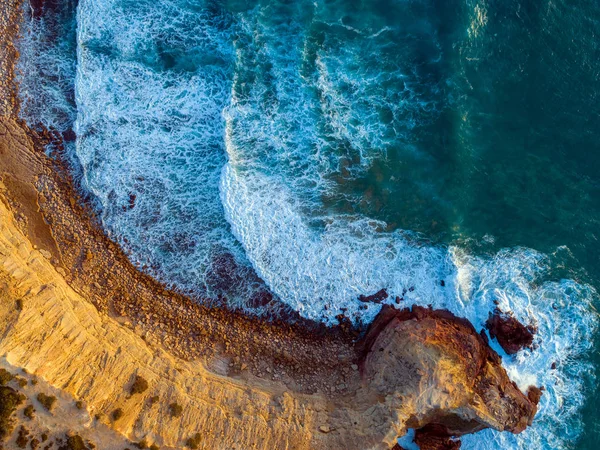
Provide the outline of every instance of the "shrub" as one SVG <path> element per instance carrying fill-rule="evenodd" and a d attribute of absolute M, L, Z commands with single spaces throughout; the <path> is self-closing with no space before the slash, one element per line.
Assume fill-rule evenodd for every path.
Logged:
<path fill-rule="evenodd" d="M 21 299 L 17 299 L 15 303 L 15 306 L 18 311 L 22 311 L 23 307 L 23 300 Z"/>
<path fill-rule="evenodd" d="M 57 400 L 55 396 L 49 396 L 43 393 L 39 393 L 37 396 L 37 400 L 50 412 L 53 408 L 56 401 Z"/>
<path fill-rule="evenodd" d="M 77 409 L 82 410 L 84 407 L 83 402 L 79 400 L 75 402 L 75 405 Z"/>
<path fill-rule="evenodd" d="M 113 410 L 112 417 L 114 421 L 116 421 L 123 417 L 124 413 L 122 409 L 120 408 Z"/>
<path fill-rule="evenodd" d="M 40 442 L 37 438 L 33 438 L 30 443 L 30 447 L 32 450 L 36 450 L 38 447 L 40 443 Z"/>
<path fill-rule="evenodd" d="M 153 443 L 150 447 L 150 450 L 160 450 L 157 444 Z"/>
<path fill-rule="evenodd" d="M 19 386 L 22 388 L 26 387 L 28 383 L 26 379 L 21 377 L 17 377 L 15 378 Z"/>
<path fill-rule="evenodd" d="M 201 437 L 200 433 L 196 433 L 192 438 L 187 439 L 186 444 L 189 448 L 193 450 L 197 450 L 199 447 L 201 439 Z"/>
<path fill-rule="evenodd" d="M 87 450 L 87 448 L 84 443 L 83 439 L 78 435 L 75 434 L 67 437 L 65 445 L 61 446 L 58 450 Z"/>
<path fill-rule="evenodd" d="M 9 372 L 6 369 L 0 368 L 0 386 L 4 386 L 14 379 L 14 376 Z"/>
<path fill-rule="evenodd" d="M 169 406 L 170 411 L 170 415 L 173 417 L 181 417 L 183 410 L 182 406 L 176 403 L 171 403 Z"/>
<path fill-rule="evenodd" d="M 25 417 L 26 417 L 31 420 L 33 420 L 35 411 L 33 405 L 28 405 L 24 410 L 23 412 Z"/>
<path fill-rule="evenodd" d="M 28 439 L 29 431 L 23 426 L 22 425 L 19 429 L 16 441 L 15 442 L 18 447 L 23 449 L 26 448 L 29 438 Z"/>
<path fill-rule="evenodd" d="M 158 402 L 159 401 L 159 397 L 160 396 L 156 395 L 149 398 L 149 402 L 150 406 L 151 406 Z"/>
<path fill-rule="evenodd" d="M 16 409 L 24 400 L 23 396 L 13 389 L 6 386 L 0 386 L 0 442 L 12 433 L 14 426 L 12 416 Z"/>
<path fill-rule="evenodd" d="M 145 379 L 138 375 L 136 375 L 135 379 L 131 387 L 130 392 L 131 395 L 142 393 L 148 389 L 148 383 Z"/>

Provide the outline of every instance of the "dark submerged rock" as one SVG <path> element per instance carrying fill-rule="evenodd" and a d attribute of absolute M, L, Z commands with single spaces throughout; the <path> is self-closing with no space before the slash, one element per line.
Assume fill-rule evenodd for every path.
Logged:
<path fill-rule="evenodd" d="M 491 312 L 486 325 L 493 339 L 495 338 L 507 354 L 514 354 L 524 348 L 531 348 L 536 328 L 532 326 L 526 326 L 522 324 L 510 314 L 505 313 L 498 309 L 496 309 L 493 314 Z"/>
<path fill-rule="evenodd" d="M 381 290 L 372 295 L 367 296 L 363 295 L 359 295 L 359 300 L 366 303 L 370 302 L 375 303 L 380 303 L 389 297 L 386 289 L 381 289 Z"/>

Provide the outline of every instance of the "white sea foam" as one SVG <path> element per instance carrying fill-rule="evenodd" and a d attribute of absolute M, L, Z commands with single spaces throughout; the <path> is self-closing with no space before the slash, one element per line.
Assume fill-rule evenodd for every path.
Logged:
<path fill-rule="evenodd" d="M 73 19 L 76 2 L 72 0 L 65 0 L 52 14 L 39 17 L 32 17 L 29 1 L 24 1 L 22 5 L 24 19 L 20 26 L 20 38 L 17 44 L 19 55 L 16 66 L 16 74 L 19 85 L 20 115 L 34 127 L 40 126 L 63 133 L 72 129 L 76 114 L 76 106 L 74 96 L 74 79 L 76 71 L 75 44 L 75 23 Z M 72 155 L 74 144 L 66 141 L 68 155 Z"/>
<path fill-rule="evenodd" d="M 251 271 L 238 244 L 228 231 L 219 198 L 218 185 L 220 170 L 224 162 L 221 113 L 229 98 L 231 48 L 228 17 L 207 11 L 198 11 L 186 2 L 145 2 L 133 4 L 111 0 L 84 1 L 80 2 L 78 21 L 77 120 L 77 154 L 85 170 L 85 185 L 101 202 L 103 222 L 116 239 L 130 252 L 132 260 L 163 280 L 201 296 L 223 296 L 222 284 L 226 283 L 231 296 L 248 295 L 248 285 L 243 278 L 250 278 Z M 232 255 L 238 270 L 223 266 L 222 254 Z M 188 65 L 174 66 L 185 60 Z M 226 271 L 226 281 L 220 276 Z"/>

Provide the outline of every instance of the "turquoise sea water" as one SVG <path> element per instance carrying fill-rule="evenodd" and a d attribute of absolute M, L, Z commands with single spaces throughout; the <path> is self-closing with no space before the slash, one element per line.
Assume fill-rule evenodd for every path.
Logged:
<path fill-rule="evenodd" d="M 600 364 L 596 328 L 600 270 L 598 225 L 600 221 L 600 80 L 600 5 L 591 1 L 348 1 L 301 1 L 83 0 L 63 3 L 40 18 L 27 18 L 21 46 L 21 95 L 26 118 L 64 132 L 74 128 L 78 138 L 67 147 L 82 188 L 96 201 L 106 229 L 144 270 L 199 299 L 222 297 L 259 315 L 269 309 L 253 300 L 266 291 L 311 318 L 332 323 L 343 307 L 354 320 L 369 321 L 380 307 L 361 308 L 357 297 L 384 288 L 407 303 L 445 307 L 481 326 L 496 302 L 524 322 L 538 325 L 537 349 L 503 359 L 509 373 L 522 387 L 534 382 L 547 388 L 533 427 L 517 437 L 489 431 L 465 438 L 463 448 L 595 448 L 600 444 L 600 407 L 594 374 Z"/>

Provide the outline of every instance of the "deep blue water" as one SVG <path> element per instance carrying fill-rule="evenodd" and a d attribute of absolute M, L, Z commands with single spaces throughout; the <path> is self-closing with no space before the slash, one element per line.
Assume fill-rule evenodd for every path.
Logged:
<path fill-rule="evenodd" d="M 380 307 L 361 308 L 357 296 L 385 289 L 409 303 L 445 307 L 481 326 L 496 302 L 524 322 L 538 325 L 537 349 L 503 359 L 510 375 L 523 387 L 532 382 L 546 388 L 534 426 L 518 437 L 490 432 L 464 438 L 463 448 L 593 448 L 600 439 L 599 405 L 593 374 L 598 364 L 596 290 L 600 282 L 598 227 L 600 220 L 600 39 L 600 5 L 594 1 L 447 1 L 313 1 L 79 0 L 27 23 L 21 49 L 23 114 L 32 122 L 78 134 L 68 146 L 69 157 L 83 190 L 96 200 L 105 227 L 142 269 L 199 299 L 220 298 L 260 314 L 270 310 L 254 301 L 266 290 L 307 317 L 332 323 L 343 307 L 354 320 L 370 321 Z"/>

